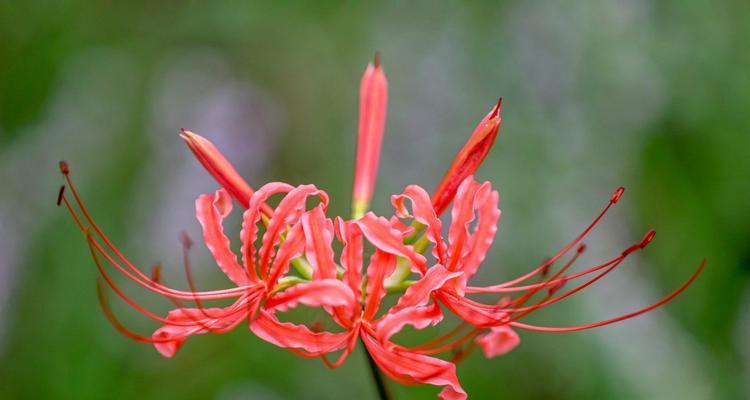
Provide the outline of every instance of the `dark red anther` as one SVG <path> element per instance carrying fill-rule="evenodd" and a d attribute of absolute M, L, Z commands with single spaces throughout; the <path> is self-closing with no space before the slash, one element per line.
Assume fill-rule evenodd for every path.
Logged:
<path fill-rule="evenodd" d="M 499 307 L 504 308 L 508 307 L 512 302 L 513 301 L 511 297 L 507 295 L 505 295 L 501 297 L 497 304 L 498 304 Z"/>
<path fill-rule="evenodd" d="M 548 292 L 550 296 L 551 296 L 558 291 L 566 284 L 567 280 L 565 279 L 560 279 L 560 280 L 556 282 L 548 288 Z"/>
<path fill-rule="evenodd" d="M 65 185 L 61 185 L 58 195 L 56 204 L 58 205 L 56 206 L 60 206 L 63 200 L 66 186 Z"/>
<path fill-rule="evenodd" d="M 552 264 L 545 262 L 545 264 L 541 270 L 541 277 L 542 279 L 546 278 L 549 273 L 550 269 Z"/>
<path fill-rule="evenodd" d="M 194 243 L 190 237 L 185 231 L 181 231 L 180 234 L 180 241 L 185 249 L 191 249 Z"/>
<path fill-rule="evenodd" d="M 376 68 L 380 67 L 381 63 L 381 57 L 379 52 L 375 52 L 373 59 L 373 64 Z"/>
<path fill-rule="evenodd" d="M 624 193 L 625 189 L 624 187 L 618 187 L 614 193 L 613 194 L 610 200 L 611 203 L 616 204 Z"/>
<path fill-rule="evenodd" d="M 59 167 L 62 174 L 67 175 L 69 174 L 69 166 L 67 162 L 63 160 L 62 160 L 60 161 L 59 162 Z"/>
<path fill-rule="evenodd" d="M 154 282 L 159 283 L 161 283 L 161 268 L 160 264 L 157 263 L 152 266 L 151 273 L 151 278 Z"/>
<path fill-rule="evenodd" d="M 581 243 L 577 249 L 576 251 L 578 255 L 586 251 L 587 247 L 588 246 L 584 243 Z"/>

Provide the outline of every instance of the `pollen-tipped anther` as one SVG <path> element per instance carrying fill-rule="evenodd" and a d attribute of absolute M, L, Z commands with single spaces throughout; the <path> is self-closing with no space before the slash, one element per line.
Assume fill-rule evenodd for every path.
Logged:
<path fill-rule="evenodd" d="M 655 230 L 649 230 L 639 244 L 640 248 L 642 249 L 646 247 L 652 240 L 654 238 L 656 233 Z"/>
<path fill-rule="evenodd" d="M 625 188 L 623 187 L 618 187 L 613 194 L 610 200 L 611 203 L 615 204 L 619 201 L 625 190 Z"/>
<path fill-rule="evenodd" d="M 63 160 L 59 161 L 59 168 L 62 174 L 64 175 L 68 175 L 70 171 L 69 166 L 67 162 Z"/>
<path fill-rule="evenodd" d="M 61 185 L 57 198 L 56 204 L 58 205 L 56 206 L 60 206 L 63 200 L 64 195 L 66 186 L 65 185 Z"/>
<path fill-rule="evenodd" d="M 185 249 L 191 249 L 194 243 L 190 236 L 185 231 L 181 231 L 180 234 L 179 239 L 182 245 Z"/>
<path fill-rule="evenodd" d="M 635 251 L 645 248 L 651 241 L 654 237 L 656 233 L 653 229 L 647 232 L 647 233 L 640 242 L 633 245 L 628 248 L 622 252 L 622 256 L 624 257 L 630 254 Z"/>
<path fill-rule="evenodd" d="M 152 265 L 151 272 L 151 278 L 154 282 L 159 283 L 161 283 L 161 265 L 157 263 Z"/>
<path fill-rule="evenodd" d="M 553 295 L 563 287 L 564 287 L 567 281 L 566 279 L 561 279 L 556 282 L 548 287 L 548 292 L 551 297 Z"/>

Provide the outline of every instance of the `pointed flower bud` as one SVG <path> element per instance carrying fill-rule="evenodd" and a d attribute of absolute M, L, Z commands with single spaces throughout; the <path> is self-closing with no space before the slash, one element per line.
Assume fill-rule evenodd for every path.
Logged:
<path fill-rule="evenodd" d="M 499 114 L 502 98 L 498 102 L 477 126 L 468 141 L 458 153 L 431 198 L 433 206 L 438 215 L 442 214 L 453 199 L 460 184 L 466 177 L 473 174 L 487 155 L 495 140 L 502 120 Z"/>
<path fill-rule="evenodd" d="M 355 218 L 359 218 L 367 211 L 372 195 L 377 171 L 382 139 L 384 131 L 388 96 L 388 90 L 386 78 L 380 64 L 379 55 L 376 54 L 374 61 L 369 64 L 362 78 L 360 88 L 360 109 L 356 165 L 353 192 L 353 214 Z"/>
<path fill-rule="evenodd" d="M 201 136 L 190 131 L 183 129 L 180 135 L 185 141 L 190 149 L 205 168 L 216 180 L 225 189 L 241 204 L 246 208 L 250 198 L 254 192 L 247 182 L 243 179 L 231 164 L 221 153 L 212 142 Z"/>

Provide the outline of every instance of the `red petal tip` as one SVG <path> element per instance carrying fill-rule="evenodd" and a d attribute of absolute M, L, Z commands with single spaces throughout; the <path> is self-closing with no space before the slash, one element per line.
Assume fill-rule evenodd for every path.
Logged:
<path fill-rule="evenodd" d="M 502 100 L 503 100 L 502 96 L 499 98 L 494 110 L 492 117 L 493 118 L 499 115 L 499 112 L 501 108 L 502 104 Z"/>
<path fill-rule="evenodd" d="M 639 246 L 641 249 L 646 247 L 651 241 L 654 237 L 656 233 L 655 230 L 649 230 L 642 240 L 639 244 Z"/>
<path fill-rule="evenodd" d="M 62 160 L 60 161 L 59 162 L 59 166 L 61 173 L 65 175 L 69 174 L 69 166 L 67 162 L 63 160 Z"/>
<path fill-rule="evenodd" d="M 618 187 L 614 193 L 613 194 L 610 200 L 611 203 L 615 204 L 619 201 L 625 190 L 625 188 L 623 187 Z"/>

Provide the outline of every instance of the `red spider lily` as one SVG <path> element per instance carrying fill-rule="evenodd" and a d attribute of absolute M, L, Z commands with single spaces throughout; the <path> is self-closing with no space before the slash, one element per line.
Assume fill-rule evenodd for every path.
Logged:
<path fill-rule="evenodd" d="M 343 268 L 342 278 L 350 292 L 348 304 L 340 306 L 313 293 L 303 284 L 292 287 L 269 300 L 251 326 L 256 335 L 281 347 L 293 349 L 299 354 L 310 357 L 322 356 L 329 366 L 338 367 L 353 349 L 359 337 L 375 362 L 387 376 L 403 384 L 430 384 L 445 387 L 439 396 L 445 399 L 463 399 L 467 396 L 458 382 L 454 364 L 393 343 L 390 338 L 408 325 L 421 329 L 435 325 L 443 319 L 438 303 L 429 304 L 432 293 L 452 278 L 460 276 L 461 272 L 448 272 L 442 265 L 423 270 L 424 259 L 401 244 L 408 232 L 393 228 L 393 221 L 369 213 L 359 220 L 347 221 L 337 218 L 335 225 L 336 237 L 344 244 L 339 261 Z M 330 280 L 335 274 L 335 258 L 330 246 L 334 229 L 333 223 L 319 212 L 309 214 L 309 226 L 317 226 L 318 230 L 304 230 L 307 243 L 307 257 L 317 272 L 312 282 Z M 278 322 L 275 312 L 287 310 L 299 304 L 314 306 L 325 305 L 335 321 L 344 331 L 340 333 L 321 332 L 313 333 L 298 325 Z M 415 272 L 425 275 L 406 290 L 396 305 L 378 316 L 381 303 L 386 294 L 385 281 L 395 270 L 397 257 L 412 257 L 411 264 Z M 377 246 L 363 277 L 362 271 L 363 256 L 363 237 Z M 330 362 L 325 355 L 333 346 L 336 339 L 343 352 L 336 362 Z M 362 287 L 366 291 L 363 298 Z"/>
<path fill-rule="evenodd" d="M 586 248 L 582 242 L 623 194 L 622 187 L 616 190 L 605 207 L 575 239 L 547 261 L 520 277 L 497 285 L 484 287 L 469 285 L 488 253 L 500 220 L 499 197 L 488 182 L 479 183 L 472 177 L 495 141 L 501 121 L 500 100 L 482 120 L 454 159 L 432 197 L 418 185 L 411 185 L 391 200 L 397 212 L 390 219 L 367 212 L 373 192 L 387 108 L 387 82 L 377 57 L 366 69 L 360 88 L 360 122 L 353 196 L 353 219 L 327 217 L 328 195 L 312 185 L 266 184 L 255 191 L 210 141 L 184 129 L 181 135 L 198 160 L 222 187 L 214 193 L 201 195 L 196 201 L 196 214 L 203 231 L 203 238 L 217 265 L 235 287 L 220 290 L 198 291 L 192 277 L 188 254 L 193 242 L 183 236 L 184 264 L 190 291 L 173 289 L 164 283 L 156 266 L 148 276 L 118 250 L 91 217 L 74 186 L 67 163 L 59 164 L 67 184 L 59 191 L 58 204 L 64 204 L 87 239 L 96 266 L 102 279 L 96 289 L 106 317 L 118 331 L 133 339 L 153 344 L 162 355 L 171 358 L 191 334 L 224 333 L 246 321 L 257 337 L 306 357 L 320 357 L 332 369 L 341 365 L 361 340 L 374 364 L 388 376 L 402 384 L 428 384 L 442 387 L 441 399 L 465 399 L 467 395 L 458 382 L 455 365 L 479 345 L 488 358 L 505 354 L 521 342 L 514 329 L 554 332 L 584 330 L 625 320 L 655 309 L 684 291 L 704 268 L 705 260 L 680 288 L 653 305 L 622 316 L 590 324 L 565 327 L 545 327 L 519 322 L 530 313 L 568 298 L 602 279 L 633 253 L 647 246 L 654 236 L 653 230 L 611 260 L 575 273 L 568 272 Z M 443 305 L 464 321 L 450 332 L 413 348 L 395 343 L 391 338 L 409 324 L 420 331 L 443 321 Z M 162 324 L 150 337 L 130 331 L 114 315 L 105 296 L 105 284 L 133 309 Z M 142 307 L 114 282 L 106 263 L 137 285 L 174 303 L 175 307 L 164 318 Z M 301 305 L 323 309 L 338 328 L 335 332 L 279 320 L 283 312 Z M 232 197 L 243 206 L 240 259 L 232 251 L 229 237 L 223 231 L 223 221 L 232 211 Z M 480 293 L 500 294 L 500 300 L 487 305 L 468 297 Z M 453 203 L 446 241 L 439 217 Z M 382 303 L 388 292 L 402 293 L 394 306 L 383 310 Z M 232 301 L 223 307 L 206 307 L 203 303 L 216 300 Z M 431 356 L 454 350 L 450 361 Z M 568 254 L 568 260 L 553 274 L 550 269 Z M 334 239 L 342 245 L 337 264 Z M 282 196 L 272 209 L 268 200 L 275 196 Z M 370 247 L 374 249 L 365 268 L 364 257 Z M 583 281 L 564 292 L 567 282 Z M 72 203 L 65 194 L 66 186 L 74 196 Z M 422 255 L 431 246 L 431 260 Z M 334 352 L 341 352 L 334 362 L 329 358 Z M 410 226 L 403 219 L 413 219 Z"/>
<path fill-rule="evenodd" d="M 230 241 L 223 231 L 222 221 L 231 211 L 231 199 L 227 190 L 221 189 L 214 194 L 201 195 L 196 201 L 196 215 L 203 228 L 204 239 L 218 266 L 237 287 L 215 291 L 196 291 L 191 281 L 191 291 L 187 292 L 173 289 L 163 285 L 157 277 L 149 277 L 124 256 L 104 234 L 87 211 L 72 182 L 67 164 L 61 163 L 62 170 L 83 218 L 78 214 L 62 189 L 59 198 L 66 206 L 81 230 L 87 235 L 94 259 L 103 279 L 115 293 L 132 307 L 148 317 L 164 324 L 149 338 L 129 331 L 115 319 L 100 291 L 100 298 L 108 317 L 121 332 L 137 340 L 153 343 L 162 355 L 172 357 L 188 336 L 207 332 L 220 333 L 229 331 L 246 318 L 253 318 L 261 302 L 272 298 L 281 278 L 286 274 L 292 262 L 303 250 L 300 219 L 306 218 L 305 204 L 310 197 L 318 197 L 321 203 L 314 208 L 315 213 L 323 212 L 328 203 L 327 195 L 310 184 L 294 187 L 279 182 L 264 185 L 249 198 L 248 209 L 244 212 L 241 236 L 243 261 L 241 266 L 230 247 Z M 101 256 L 120 272 L 137 284 L 176 303 L 178 307 L 162 318 L 147 310 L 125 294 L 115 283 L 100 261 Z M 349 300 L 346 296 L 350 293 L 343 283 L 334 279 L 328 279 L 299 284 L 299 290 L 310 290 L 330 300 L 332 305 L 341 305 Z M 255 248 L 262 206 L 270 196 L 285 193 L 268 222 L 260 247 Z M 233 299 L 233 304 L 223 308 L 203 308 L 202 301 Z M 197 308 L 186 308 L 180 301 L 193 300 Z M 286 226 L 296 227 L 287 232 Z"/>
<path fill-rule="evenodd" d="M 547 261 L 532 271 L 519 278 L 498 285 L 487 287 L 467 286 L 467 282 L 477 271 L 493 241 L 501 213 L 498 207 L 498 193 L 492 190 L 489 182 L 480 184 L 468 175 L 458 187 L 453 206 L 447 244 L 441 235 L 442 226 L 426 192 L 417 185 L 408 186 L 401 195 L 393 196 L 392 201 L 399 217 L 412 217 L 425 227 L 425 238 L 433 243 L 433 254 L 439 265 L 443 265 L 450 272 L 461 272 L 459 276 L 439 288 L 434 294 L 437 299 L 467 323 L 477 328 L 452 343 L 441 348 L 445 350 L 454 348 L 473 337 L 488 357 L 503 354 L 519 344 L 519 338 L 509 327 L 531 330 L 557 332 L 583 330 L 614 323 L 645 313 L 669 301 L 688 287 L 700 273 L 705 265 L 705 260 L 687 281 L 673 293 L 653 305 L 622 316 L 590 324 L 566 327 L 543 327 L 516 322 L 534 311 L 570 297 L 601 279 L 616 268 L 631 254 L 646 247 L 656 233 L 650 230 L 641 241 L 628 247 L 619 255 L 603 263 L 574 274 L 564 275 L 586 248 L 581 242 L 599 222 L 610 208 L 619 201 L 625 189 L 617 188 L 608 204 L 593 221 L 576 239 Z M 487 305 L 468 299 L 466 293 L 522 293 L 519 297 L 512 299 L 505 297 L 495 304 Z M 551 266 L 578 245 L 576 252 L 558 272 L 540 283 L 523 285 L 519 284 L 537 275 L 547 275 Z M 586 281 L 564 293 L 555 296 L 567 282 L 583 277 L 590 277 Z M 546 288 L 547 294 L 533 305 L 524 306 L 535 295 Z M 434 343 L 447 341 L 458 332 L 452 332 L 448 336 L 437 339 Z M 413 210 L 413 215 L 406 209 L 405 200 L 410 200 Z M 480 336 L 483 328 L 490 328 L 488 332 Z M 469 230 L 471 223 L 476 226 Z"/>

